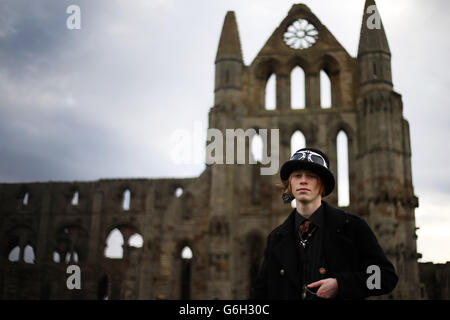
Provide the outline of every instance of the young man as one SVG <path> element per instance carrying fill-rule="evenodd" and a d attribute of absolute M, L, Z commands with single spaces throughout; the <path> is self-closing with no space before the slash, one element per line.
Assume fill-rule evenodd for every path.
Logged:
<path fill-rule="evenodd" d="M 250 299 L 358 299 L 390 293 L 396 286 L 398 279 L 392 264 L 386 257 L 375 236 L 365 221 L 358 216 L 345 212 L 326 203 L 322 198 L 334 191 L 335 179 L 329 168 L 329 160 L 323 152 L 310 148 L 304 148 L 297 151 L 280 169 L 280 174 L 284 187 L 283 200 L 287 203 L 296 198 L 296 207 L 284 222 L 269 234 L 262 264 L 250 295 Z"/>

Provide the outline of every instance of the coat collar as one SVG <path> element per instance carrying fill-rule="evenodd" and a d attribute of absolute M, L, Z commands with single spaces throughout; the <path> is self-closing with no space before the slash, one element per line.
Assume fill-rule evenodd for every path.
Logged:
<path fill-rule="evenodd" d="M 297 212 L 294 214 L 295 220 L 295 226 L 294 230 L 298 230 L 298 228 L 305 220 L 309 220 L 316 226 L 320 228 L 323 228 L 323 205 L 319 205 L 321 206 L 314 212 L 311 215 L 308 219 L 303 216 Z"/>
<path fill-rule="evenodd" d="M 326 202 L 322 199 L 323 212 L 324 230 L 331 231 L 335 232 L 342 229 L 346 222 L 347 216 L 345 212 L 331 206 Z M 277 233 L 282 236 L 290 236 L 290 234 L 294 234 L 294 230 L 295 218 L 296 210 L 295 207 L 287 218 L 279 227 Z"/>

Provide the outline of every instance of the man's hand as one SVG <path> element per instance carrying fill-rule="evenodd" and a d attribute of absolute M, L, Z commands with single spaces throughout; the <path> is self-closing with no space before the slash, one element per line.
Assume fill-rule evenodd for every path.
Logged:
<path fill-rule="evenodd" d="M 317 296 L 323 298 L 327 299 L 331 299 L 335 297 L 337 295 L 338 291 L 338 284 L 336 279 L 334 278 L 327 278 L 310 284 L 306 287 L 311 288 L 320 287 L 317 291 Z"/>

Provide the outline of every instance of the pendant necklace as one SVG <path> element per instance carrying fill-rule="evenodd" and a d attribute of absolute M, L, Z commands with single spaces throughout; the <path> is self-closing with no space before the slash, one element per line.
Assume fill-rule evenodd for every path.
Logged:
<path fill-rule="evenodd" d="M 300 240 L 300 244 L 301 244 L 303 248 L 305 248 L 309 241 L 309 240 L 313 234 L 317 227 L 318 226 L 314 226 L 314 227 L 307 235 L 305 239 L 304 240 L 299 232 Z"/>

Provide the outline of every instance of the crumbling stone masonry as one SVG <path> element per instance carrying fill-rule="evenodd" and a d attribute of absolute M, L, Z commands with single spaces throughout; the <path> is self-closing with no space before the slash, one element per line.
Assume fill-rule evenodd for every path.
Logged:
<path fill-rule="evenodd" d="M 278 175 L 260 175 L 261 163 L 230 165 L 211 164 L 199 177 L 188 179 L 108 179 L 86 182 L 5 183 L 0 185 L 0 229 L 2 252 L 0 266 L 0 298 L 5 299 L 23 298 L 28 299 L 245 299 L 262 257 L 266 234 L 288 216 L 291 207 L 282 203 L 280 191 L 275 185 L 280 182 Z M 367 28 L 368 13 L 363 14 L 357 58 L 352 57 L 306 5 L 295 4 L 249 66 L 244 64 L 234 11 L 226 13 L 215 62 L 215 102 L 209 113 L 209 127 L 224 131 L 229 128 L 279 129 L 280 139 L 279 158 L 281 163 L 290 157 L 291 136 L 298 130 L 304 135 L 307 146 L 320 148 L 329 155 L 333 172 L 337 176 L 337 134 L 343 130 L 348 140 L 350 204 L 344 209 L 358 214 L 368 221 L 398 272 L 400 278 L 397 288 L 388 298 L 401 299 L 414 299 L 430 297 L 449 298 L 448 277 L 436 276 L 434 265 L 428 264 L 419 267 L 416 240 L 415 209 L 419 204 L 412 185 L 410 138 L 408 122 L 403 118 L 402 96 L 394 90 L 391 74 L 391 54 L 383 25 L 378 29 Z M 114 230 L 122 235 L 121 258 L 105 257 L 108 235 Z M 66 269 L 71 263 L 81 267 L 81 290 L 68 290 Z M 331 108 L 322 108 L 320 71 L 325 72 L 331 83 Z M 276 76 L 276 105 L 273 110 L 265 106 L 266 85 L 271 75 Z M 291 104 L 291 90 L 304 90 L 304 109 L 292 109 Z M 304 71 L 304 89 L 291 84 L 291 71 L 298 66 Z M 325 199 L 337 206 L 338 189 Z M 431 291 L 443 279 L 447 281 L 445 290 Z M 138 234 L 143 241 L 142 245 L 134 245 L 131 239 Z M 376 3 L 366 0 L 365 9 Z M 248 152 L 253 136 L 246 140 Z M 425 283 L 421 284 L 419 270 L 423 273 Z"/>

